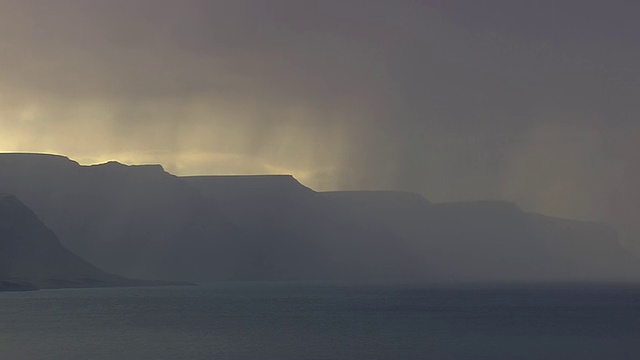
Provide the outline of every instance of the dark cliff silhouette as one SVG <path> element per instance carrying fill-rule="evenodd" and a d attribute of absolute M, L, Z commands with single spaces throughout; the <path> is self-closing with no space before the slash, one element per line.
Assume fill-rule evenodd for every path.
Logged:
<path fill-rule="evenodd" d="M 443 204 L 432 204 L 417 194 L 397 192 L 316 192 L 304 186 L 290 176 L 217 176 L 177 177 L 166 172 L 159 165 L 128 166 L 113 162 L 91 166 L 82 166 L 64 157 L 34 154 L 0 154 L 0 188 L 17 195 L 55 232 L 69 249 L 108 272 L 150 279 L 220 280 L 306 280 L 462 282 L 485 281 L 634 281 L 640 278 L 638 258 L 619 243 L 615 231 L 601 224 L 559 219 L 527 213 L 510 203 L 492 201 Z"/>
<path fill-rule="evenodd" d="M 62 246 L 53 232 L 40 222 L 34 213 L 13 196 L 0 193 L 0 290 L 20 290 L 42 288 L 97 287 L 151 285 L 149 281 L 139 281 L 105 273 L 77 256 Z"/>

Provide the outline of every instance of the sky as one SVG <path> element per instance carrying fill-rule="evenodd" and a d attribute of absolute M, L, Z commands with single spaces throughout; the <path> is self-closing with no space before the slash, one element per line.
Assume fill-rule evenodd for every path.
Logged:
<path fill-rule="evenodd" d="M 170 172 L 181 175 L 289 173 L 316 190 L 390 189 L 418 192 L 434 202 L 488 199 L 514 201 L 524 209 L 561 217 L 605 221 L 639 236 L 640 184 L 640 24 L 637 20 L 640 4 L 636 1 L 568 0 L 320 0 L 138 0 L 0 0 L 0 150 L 59 153 L 85 164 L 116 160 L 126 163 L 161 163 Z"/>

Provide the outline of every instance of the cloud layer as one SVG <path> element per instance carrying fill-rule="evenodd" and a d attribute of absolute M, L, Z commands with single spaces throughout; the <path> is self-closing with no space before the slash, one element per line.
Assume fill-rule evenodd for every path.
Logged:
<path fill-rule="evenodd" d="M 309 1 L 261 0 L 188 1 L 4 0 L 0 4 L 0 151 L 42 151 L 66 154 L 84 163 L 115 159 L 126 162 L 159 162 L 178 174 L 231 173 L 291 173 L 316 189 L 399 189 L 419 192 L 435 201 L 494 198 L 516 201 L 525 208 L 554 215 L 610 221 L 625 229 L 634 228 L 640 208 L 638 141 L 640 50 L 637 46 L 640 29 L 635 18 L 640 6 L 630 1 L 579 1 L 514 3 L 510 1 Z"/>

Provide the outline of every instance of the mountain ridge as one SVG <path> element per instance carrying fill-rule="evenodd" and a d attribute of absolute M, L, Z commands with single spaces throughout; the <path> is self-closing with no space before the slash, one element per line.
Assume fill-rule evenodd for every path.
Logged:
<path fill-rule="evenodd" d="M 475 201 L 451 203 L 433 203 L 416 193 L 389 191 L 351 191 L 317 192 L 305 186 L 290 175 L 259 175 L 255 176 L 221 175 L 180 177 L 168 173 L 160 166 L 130 166 L 113 162 L 90 166 L 69 166 L 41 165 L 48 158 L 14 157 L 10 162 L 0 153 L 0 188 L 19 194 L 71 249 L 110 272 L 131 277 L 179 280 L 328 280 L 381 281 L 587 281 L 640 279 L 637 256 L 628 252 L 618 241 L 615 231 L 605 225 L 559 219 L 525 212 L 515 204 L 502 201 Z"/>
<path fill-rule="evenodd" d="M 37 219 L 36 215 L 15 197 L 11 195 L 5 194 L 0 196 L 0 290 L 32 290 L 44 288 L 97 287 L 154 285 L 161 284 L 144 281 L 130 279 L 108 274 L 90 264 L 60 245 L 59 241 L 55 234 Z"/>

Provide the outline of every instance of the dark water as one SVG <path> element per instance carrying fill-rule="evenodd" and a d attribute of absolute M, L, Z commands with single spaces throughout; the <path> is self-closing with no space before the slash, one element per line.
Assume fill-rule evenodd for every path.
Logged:
<path fill-rule="evenodd" d="M 228 283 L 197 287 L 59 290 L 22 293 L 0 293 L 0 359 L 344 359 L 640 359 L 640 288 L 620 287 L 604 287 L 559 289 L 525 288 L 489 288 L 443 289 L 399 287 L 351 287 L 311 284 L 263 283 Z"/>

